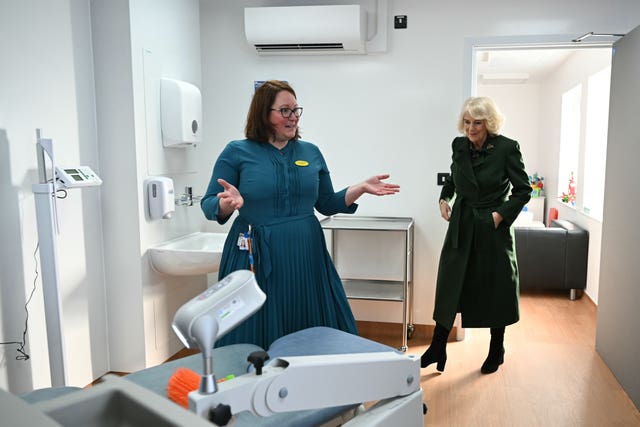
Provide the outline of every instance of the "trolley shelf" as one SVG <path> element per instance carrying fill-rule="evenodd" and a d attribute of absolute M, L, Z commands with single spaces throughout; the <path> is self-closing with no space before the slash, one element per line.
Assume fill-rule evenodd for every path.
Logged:
<path fill-rule="evenodd" d="M 342 279 L 343 285 L 348 298 L 368 300 L 391 301 L 403 302 L 405 298 L 404 291 L 404 283 L 400 281 L 368 280 L 364 279 Z"/>
<path fill-rule="evenodd" d="M 412 231 L 413 227 L 413 219 L 400 217 L 381 217 L 361 216 L 335 215 L 337 216 L 327 217 L 321 221 L 322 227 L 326 229 L 357 230 L 390 231 Z"/>

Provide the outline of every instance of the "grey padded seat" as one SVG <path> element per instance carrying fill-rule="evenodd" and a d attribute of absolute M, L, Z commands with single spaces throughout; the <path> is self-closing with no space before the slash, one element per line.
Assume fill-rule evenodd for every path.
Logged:
<path fill-rule="evenodd" d="M 515 227 L 516 254 L 518 263 L 521 290 L 534 289 L 559 289 L 569 291 L 569 299 L 575 299 L 580 296 L 586 287 L 588 256 L 589 232 L 566 220 L 553 220 L 548 228 L 536 227 Z"/>

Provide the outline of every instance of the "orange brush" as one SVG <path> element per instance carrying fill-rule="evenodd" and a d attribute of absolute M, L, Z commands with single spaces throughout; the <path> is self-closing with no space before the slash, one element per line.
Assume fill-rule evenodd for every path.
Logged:
<path fill-rule="evenodd" d="M 169 399 L 188 409 L 188 394 L 193 391 L 198 390 L 201 376 L 197 373 L 187 368 L 177 368 L 176 370 L 170 378 L 167 387 L 167 395 Z"/>
<path fill-rule="evenodd" d="M 167 389 L 167 395 L 169 399 L 182 406 L 188 409 L 188 394 L 193 391 L 198 390 L 201 382 L 201 376 L 194 371 L 187 368 L 180 367 L 173 373 L 168 382 Z M 236 378 L 232 373 L 223 378 L 217 379 L 216 384 Z"/>

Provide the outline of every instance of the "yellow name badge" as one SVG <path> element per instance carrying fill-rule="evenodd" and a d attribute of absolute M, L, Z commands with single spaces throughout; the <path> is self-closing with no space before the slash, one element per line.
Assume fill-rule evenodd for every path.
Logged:
<path fill-rule="evenodd" d="M 293 163 L 298 166 L 305 167 L 309 165 L 310 164 L 306 161 L 302 160 L 298 160 Z"/>

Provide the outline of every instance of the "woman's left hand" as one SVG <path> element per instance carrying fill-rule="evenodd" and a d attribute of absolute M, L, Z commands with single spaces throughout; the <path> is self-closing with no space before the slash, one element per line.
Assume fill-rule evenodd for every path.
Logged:
<path fill-rule="evenodd" d="M 390 195 L 399 192 L 400 186 L 396 184 L 386 183 L 382 181 L 389 178 L 389 174 L 380 175 L 372 176 L 362 183 L 364 192 L 370 194 L 379 196 L 386 195 Z"/>
<path fill-rule="evenodd" d="M 360 196 L 366 193 L 378 196 L 389 195 L 399 192 L 400 186 L 395 184 L 386 183 L 381 180 L 389 178 L 390 174 L 379 175 L 373 176 L 358 184 L 350 186 L 347 190 L 345 197 L 345 202 L 348 207 L 355 202 Z"/>
<path fill-rule="evenodd" d="M 501 214 L 495 211 L 491 213 L 493 214 L 492 215 L 495 229 L 497 229 L 500 223 L 502 222 L 503 218 Z"/>

